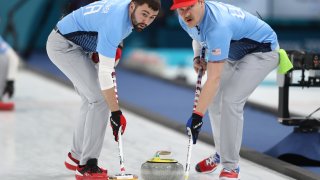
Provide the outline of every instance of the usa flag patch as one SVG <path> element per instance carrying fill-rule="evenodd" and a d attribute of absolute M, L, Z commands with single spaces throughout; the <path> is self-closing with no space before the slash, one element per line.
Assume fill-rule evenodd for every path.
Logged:
<path fill-rule="evenodd" d="M 219 48 L 220 49 L 216 49 L 212 50 L 212 55 L 219 56 L 217 55 L 221 55 L 221 49 Z"/>

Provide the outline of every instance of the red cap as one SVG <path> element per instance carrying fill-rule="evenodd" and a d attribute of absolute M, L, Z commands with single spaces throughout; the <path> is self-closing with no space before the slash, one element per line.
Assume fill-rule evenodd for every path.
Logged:
<path fill-rule="evenodd" d="M 173 10 L 177 9 L 178 8 L 189 6 L 193 5 L 199 1 L 197 0 L 173 0 L 173 4 L 170 9 Z"/>

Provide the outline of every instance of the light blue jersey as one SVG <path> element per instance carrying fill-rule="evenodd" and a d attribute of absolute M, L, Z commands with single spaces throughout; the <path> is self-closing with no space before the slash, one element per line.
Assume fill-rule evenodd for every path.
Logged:
<path fill-rule="evenodd" d="M 0 54 L 2 54 L 6 53 L 9 47 L 9 45 L 5 42 L 1 36 L 0 37 Z"/>
<path fill-rule="evenodd" d="M 57 26 L 61 34 L 69 40 L 82 47 L 85 51 L 92 52 L 97 52 L 107 57 L 111 58 L 115 57 L 116 50 L 121 41 L 127 37 L 131 33 L 133 28 L 131 20 L 129 16 L 129 6 L 130 0 L 104 0 L 92 3 L 86 6 L 80 8 L 74 11 L 68 15 L 58 22 Z"/>
<path fill-rule="evenodd" d="M 207 59 L 210 61 L 218 61 L 226 59 L 235 60 L 239 60 L 247 54 L 255 52 L 268 52 L 278 48 L 278 43 L 277 36 L 270 26 L 258 18 L 247 12 L 237 7 L 231 5 L 218 2 L 209 1 L 205 1 L 205 13 L 203 18 L 198 26 L 190 29 L 179 16 L 179 20 L 182 27 L 191 37 L 193 39 L 199 42 L 207 48 Z"/>

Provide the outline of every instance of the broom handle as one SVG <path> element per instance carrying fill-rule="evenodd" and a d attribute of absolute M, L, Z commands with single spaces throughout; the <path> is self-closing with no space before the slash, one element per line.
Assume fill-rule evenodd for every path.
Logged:
<path fill-rule="evenodd" d="M 193 144 L 192 138 L 192 134 L 190 129 L 188 129 L 189 142 L 188 145 L 187 161 L 186 166 L 185 175 L 184 179 L 187 180 L 188 180 L 189 176 L 190 168 L 191 157 Z M 201 90 L 201 84 L 203 72 L 203 70 L 201 67 L 198 71 L 198 75 L 196 85 L 195 96 L 194 101 L 193 112 L 196 109 L 198 102 Z M 201 56 L 200 60 L 205 58 L 205 47 L 203 47 L 201 52 Z"/>
<path fill-rule="evenodd" d="M 124 158 L 123 151 L 122 138 L 121 131 L 122 127 L 120 126 L 118 134 L 118 140 L 119 154 L 120 164 L 120 168 L 121 174 L 125 174 Z"/>
<path fill-rule="evenodd" d="M 120 164 L 120 168 L 121 174 L 125 174 L 124 157 L 123 152 L 122 137 L 121 130 L 122 132 L 122 127 L 120 126 L 118 133 L 118 144 L 119 154 Z M 118 94 L 117 89 L 116 76 L 116 72 L 114 71 L 113 70 L 112 75 L 114 85 L 115 95 L 118 103 Z"/>
<path fill-rule="evenodd" d="M 203 69 L 201 68 L 199 68 L 198 73 L 196 85 L 195 94 L 194 102 L 193 111 L 196 109 L 198 102 L 201 90 L 202 89 L 201 84 L 203 73 Z M 200 60 L 205 58 L 205 50 L 207 50 L 203 47 L 202 49 L 201 56 Z"/>
<path fill-rule="evenodd" d="M 191 155 L 193 144 L 192 139 L 192 135 L 190 131 L 192 130 L 188 129 L 189 139 L 188 148 L 187 157 L 187 161 L 186 166 L 185 175 L 184 179 L 187 180 L 188 180 L 189 176 L 190 169 Z"/>

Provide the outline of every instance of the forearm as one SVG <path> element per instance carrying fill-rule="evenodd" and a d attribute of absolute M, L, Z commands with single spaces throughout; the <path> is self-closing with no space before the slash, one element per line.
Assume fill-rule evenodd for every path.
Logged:
<path fill-rule="evenodd" d="M 224 61 L 221 61 L 217 62 L 209 62 L 207 65 L 207 80 L 204 85 L 201 92 L 196 110 L 198 112 L 205 114 L 210 103 L 214 100 L 214 96 L 215 96 L 220 85 L 220 81 L 223 68 L 224 64 Z"/>
<path fill-rule="evenodd" d="M 194 55 L 194 57 L 200 56 L 201 52 L 201 47 L 200 43 L 195 40 L 194 41 L 193 39 L 192 44 Z"/>
<path fill-rule="evenodd" d="M 207 111 L 209 104 L 213 101 L 214 97 L 216 94 L 219 87 L 219 79 L 208 79 L 205 83 L 203 87 L 199 98 L 198 103 L 196 110 L 196 111 L 202 113 L 203 115 Z"/>
<path fill-rule="evenodd" d="M 99 60 L 100 58 L 99 64 L 99 68 L 98 73 L 99 81 L 102 93 L 108 106 L 111 111 L 111 112 L 119 110 L 119 106 L 117 100 L 112 74 L 114 71 L 114 59 L 100 55 L 99 56 Z"/>
<path fill-rule="evenodd" d="M 103 95 L 111 112 L 116 111 L 120 109 L 118 104 L 118 100 L 117 100 L 114 87 L 112 87 L 112 88 L 104 90 L 102 90 Z"/>

